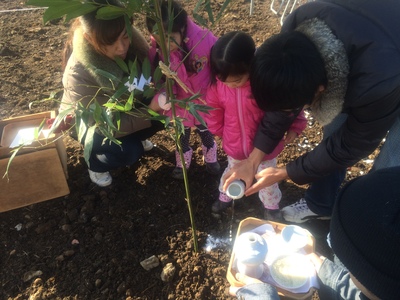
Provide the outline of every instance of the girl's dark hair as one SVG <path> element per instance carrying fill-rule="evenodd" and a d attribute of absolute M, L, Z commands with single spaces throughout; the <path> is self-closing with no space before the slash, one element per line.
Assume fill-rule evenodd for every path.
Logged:
<path fill-rule="evenodd" d="M 213 75 L 212 78 L 214 84 L 217 76 L 219 80 L 224 82 L 228 76 L 242 75 L 249 72 L 252 59 L 253 59 L 256 47 L 254 42 L 251 36 L 241 31 L 234 31 L 226 34 L 219 38 L 213 46 L 211 50 L 210 59 L 211 71 Z"/>
<path fill-rule="evenodd" d="M 169 12 L 168 0 L 161 0 L 160 5 L 162 21 L 163 29 L 168 33 L 169 24 L 172 17 L 172 25 L 171 32 L 175 33 L 177 32 L 182 34 L 186 29 L 187 23 L 187 17 L 188 17 L 187 13 L 183 8 L 179 2 L 175 1 L 171 1 L 171 12 Z M 155 32 L 155 29 L 156 22 L 152 17 L 146 17 L 146 22 L 147 28 L 150 33 L 159 33 Z"/>
<path fill-rule="evenodd" d="M 173 33 L 179 33 L 181 36 L 183 42 L 186 36 L 188 15 L 186 11 L 179 2 L 175 1 L 171 1 L 171 8 L 169 8 L 168 0 L 160 0 L 160 4 L 162 23 L 163 28 L 166 34 L 168 34 L 170 23 L 172 21 L 170 32 Z M 152 34 L 158 34 L 156 26 L 156 20 L 148 16 L 146 18 L 146 24 L 148 31 Z M 153 62 L 153 66 L 157 68 L 160 58 L 157 51 L 157 53 Z M 180 46 L 185 55 L 189 52 L 189 48 L 188 50 L 184 41 Z M 192 67 L 188 65 L 189 63 L 187 58 L 184 63 L 187 70 L 192 71 Z"/>
<path fill-rule="evenodd" d="M 109 20 L 98 19 L 96 16 L 98 10 L 104 5 L 110 4 L 118 7 L 122 7 L 122 4 L 117 0 L 90 0 L 89 3 L 99 4 L 99 8 L 76 19 L 71 26 L 69 36 L 64 48 L 63 59 L 63 68 L 65 68 L 67 62 L 72 52 L 72 44 L 73 34 L 76 28 L 82 27 L 85 33 L 91 37 L 91 43 L 97 52 L 101 52 L 103 46 L 114 44 L 117 39 L 126 26 L 125 20 L 123 16 Z M 131 23 L 133 21 L 131 17 Z"/>
<path fill-rule="evenodd" d="M 282 110 L 300 108 L 307 104 L 311 104 L 317 90 L 320 85 L 327 86 L 327 77 L 323 60 L 317 48 L 305 34 L 296 31 L 288 33 L 283 33 L 273 36 L 264 42 L 257 50 L 250 69 L 250 81 L 253 94 L 259 107 L 265 111 L 276 110 Z"/>

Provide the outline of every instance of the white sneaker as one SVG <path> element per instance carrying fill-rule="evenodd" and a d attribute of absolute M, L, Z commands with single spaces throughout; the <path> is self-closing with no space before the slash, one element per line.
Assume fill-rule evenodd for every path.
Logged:
<path fill-rule="evenodd" d="M 150 151 L 154 146 L 154 144 L 149 140 L 145 140 L 141 142 L 143 143 L 142 144 L 145 152 Z"/>
<path fill-rule="evenodd" d="M 300 200 L 291 205 L 285 207 L 281 209 L 282 215 L 285 220 L 289 222 L 298 223 L 302 223 L 307 221 L 311 219 L 331 219 L 328 217 L 318 215 L 311 211 L 307 205 L 306 201 L 303 197 Z"/>
<path fill-rule="evenodd" d="M 101 172 L 96 172 L 89 170 L 88 169 L 90 178 L 91 179 L 93 183 L 97 184 L 98 186 L 103 187 L 109 186 L 112 182 L 112 178 L 109 172 L 99 173 Z"/>

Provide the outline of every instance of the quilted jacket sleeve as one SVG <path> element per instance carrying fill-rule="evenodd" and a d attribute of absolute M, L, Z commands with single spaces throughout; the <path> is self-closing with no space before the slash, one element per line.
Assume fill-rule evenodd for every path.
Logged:
<path fill-rule="evenodd" d="M 208 126 L 209 131 L 216 135 L 221 137 L 223 133 L 224 115 L 224 109 L 218 94 L 217 83 L 210 86 L 207 92 L 206 99 L 207 105 L 213 108 L 208 114 L 205 114 L 205 118 Z"/>

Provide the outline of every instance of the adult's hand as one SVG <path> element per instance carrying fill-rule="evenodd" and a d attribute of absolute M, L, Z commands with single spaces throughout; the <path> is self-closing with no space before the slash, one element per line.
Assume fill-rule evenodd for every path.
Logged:
<path fill-rule="evenodd" d="M 265 153 L 258 149 L 254 148 L 249 157 L 246 159 L 235 165 L 224 175 L 222 179 L 224 181 L 223 190 L 226 191 L 229 184 L 233 181 L 237 179 L 243 180 L 246 185 L 246 189 L 252 186 L 257 169 L 262 160 L 265 155 Z M 250 195 L 246 190 L 245 194 Z"/>
<path fill-rule="evenodd" d="M 245 274 L 237 273 L 235 276 L 237 280 L 245 285 L 251 284 L 254 283 L 263 283 L 259 279 L 253 278 L 246 275 Z M 235 296 L 236 296 L 237 291 L 242 287 L 230 286 L 229 291 L 230 295 Z"/>
<path fill-rule="evenodd" d="M 272 185 L 288 178 L 288 173 L 287 175 L 286 167 L 282 167 L 278 168 L 274 167 L 269 167 L 256 174 L 255 177 L 257 181 L 245 191 L 245 195 L 247 196 L 257 192 L 261 189 Z"/>
<path fill-rule="evenodd" d="M 312 253 L 307 255 L 309 259 L 312 263 L 314 266 L 317 273 L 318 273 L 321 266 L 323 262 L 326 258 L 326 257 L 318 255 L 316 253 Z"/>

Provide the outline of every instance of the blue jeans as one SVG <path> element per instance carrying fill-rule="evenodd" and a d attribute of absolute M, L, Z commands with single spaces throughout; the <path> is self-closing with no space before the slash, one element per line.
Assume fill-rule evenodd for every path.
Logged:
<path fill-rule="evenodd" d="M 144 150 L 141 141 L 150 137 L 160 130 L 164 128 L 163 124 L 156 121 L 153 122 L 151 127 L 117 139 L 121 142 L 121 146 L 106 140 L 103 144 L 104 136 L 97 133 L 94 134 L 93 141 L 93 147 L 89 161 L 90 165 L 89 169 L 95 172 L 106 172 L 120 167 L 124 167 L 135 163 L 144 155 Z"/>
<path fill-rule="evenodd" d="M 332 172 L 331 174 L 320 179 L 312 183 L 306 192 L 305 199 L 309 208 L 316 214 L 324 216 L 331 216 L 336 197 L 339 191 L 340 187 L 346 176 L 346 168 L 343 169 Z M 396 121 L 390 129 L 385 142 L 381 149 L 379 154 L 376 158 L 371 172 L 379 169 L 396 166 L 400 166 L 400 117 L 398 117 Z M 329 124 L 323 128 L 323 134 L 324 138 L 328 137 L 344 123 L 347 118 L 347 114 L 340 114 Z"/>

